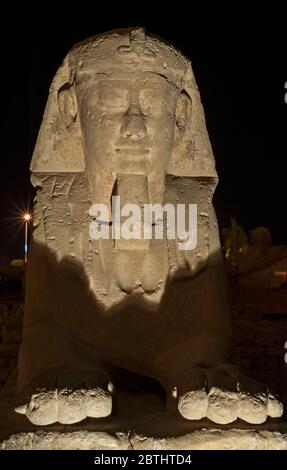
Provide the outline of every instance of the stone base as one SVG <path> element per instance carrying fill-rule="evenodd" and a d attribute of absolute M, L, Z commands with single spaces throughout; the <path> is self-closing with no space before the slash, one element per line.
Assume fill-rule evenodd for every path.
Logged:
<path fill-rule="evenodd" d="M 155 383 L 148 383 L 135 375 L 132 380 L 127 380 L 128 386 L 124 383 L 121 373 L 121 383 L 117 383 L 117 404 L 111 416 L 107 418 L 95 419 L 90 418 L 71 425 L 63 425 L 58 423 L 47 426 L 36 426 L 29 422 L 26 416 L 15 413 L 14 408 L 15 373 L 1 391 L 0 402 L 0 448 L 7 450 L 181 450 L 287 450 L 287 423 L 280 419 L 269 419 L 262 425 L 250 425 L 240 420 L 225 426 L 216 425 L 207 419 L 196 421 L 189 421 L 180 416 L 166 411 L 165 406 L 165 396 Z"/>
<path fill-rule="evenodd" d="M 182 436 L 161 438 L 147 437 L 136 435 L 131 436 L 123 433 L 118 433 L 114 436 L 103 432 L 82 431 L 62 433 L 58 432 L 46 432 L 40 431 L 16 434 L 5 440 L 1 444 L 2 450 L 117 450 L 233 450 L 287 450 L 287 435 L 279 432 L 239 429 L 224 430 L 220 429 L 200 429 Z"/>

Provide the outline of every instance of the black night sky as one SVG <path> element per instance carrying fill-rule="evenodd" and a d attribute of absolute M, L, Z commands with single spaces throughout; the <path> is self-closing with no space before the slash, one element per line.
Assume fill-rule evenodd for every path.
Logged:
<path fill-rule="evenodd" d="M 75 43 L 88 37 L 117 27 L 143 26 L 149 31 L 164 38 L 178 48 L 191 60 L 204 107 L 208 129 L 217 165 L 220 181 L 214 199 L 220 228 L 228 224 L 231 216 L 235 217 L 246 231 L 260 225 L 269 227 L 274 244 L 287 244 L 286 221 L 286 182 L 285 161 L 287 154 L 287 105 L 284 100 L 284 85 L 287 80 L 287 53 L 286 28 L 282 11 L 259 13 L 251 17 L 249 11 L 233 12 L 227 11 L 215 17 L 206 4 L 206 13 L 185 14 L 183 7 L 176 16 L 171 12 L 168 18 L 168 5 L 164 16 L 149 14 L 131 14 L 103 12 L 95 14 L 83 3 L 83 10 L 60 20 L 56 14 L 47 19 L 45 9 L 35 17 L 25 18 L 3 15 L 1 22 L 1 100 L 2 104 L 0 192 L 0 264 L 14 258 L 23 256 L 22 249 L 24 231 L 17 221 L 18 212 L 25 208 L 32 208 L 33 190 L 29 182 L 29 165 L 47 97 L 49 85 L 58 67 L 68 51 Z"/>

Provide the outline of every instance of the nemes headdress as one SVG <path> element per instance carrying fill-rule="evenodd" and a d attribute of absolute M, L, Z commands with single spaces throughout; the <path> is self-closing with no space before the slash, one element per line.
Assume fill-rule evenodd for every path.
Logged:
<path fill-rule="evenodd" d="M 179 92 L 185 93 L 191 101 L 191 109 L 190 118 L 186 128 L 183 142 L 179 148 L 175 150 L 169 166 L 168 173 L 180 176 L 209 176 L 217 179 L 213 155 L 206 127 L 203 109 L 200 100 L 199 94 L 192 70 L 190 61 L 172 46 L 161 39 L 146 33 L 143 28 L 131 28 L 111 31 L 98 36 L 92 37 L 74 46 L 67 55 L 57 72 L 51 85 L 48 99 L 31 164 L 31 172 L 40 174 L 77 173 L 86 172 L 85 158 L 80 121 L 77 108 L 76 87 L 80 84 L 100 74 L 104 74 L 108 79 L 124 75 L 126 79 L 140 73 L 151 73 L 160 75 L 178 88 Z M 68 104 L 71 108 L 73 119 L 67 122 L 64 116 L 61 96 L 69 89 L 69 99 Z"/>

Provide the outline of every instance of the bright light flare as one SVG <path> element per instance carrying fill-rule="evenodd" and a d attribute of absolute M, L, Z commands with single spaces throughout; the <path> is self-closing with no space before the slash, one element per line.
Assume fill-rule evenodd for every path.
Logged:
<path fill-rule="evenodd" d="M 31 219 L 31 214 L 27 213 L 23 215 L 23 217 L 26 222 L 30 221 Z"/>

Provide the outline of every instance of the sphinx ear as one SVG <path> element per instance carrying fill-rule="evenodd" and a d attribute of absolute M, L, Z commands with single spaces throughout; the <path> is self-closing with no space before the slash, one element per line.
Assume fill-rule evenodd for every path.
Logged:
<path fill-rule="evenodd" d="M 176 127 L 179 134 L 183 134 L 185 130 L 186 130 L 191 119 L 192 109 L 192 102 L 190 97 L 186 91 L 182 90 L 179 96 L 177 104 L 176 113 Z"/>
<path fill-rule="evenodd" d="M 64 84 L 59 90 L 57 96 L 59 111 L 61 118 L 65 125 L 68 129 L 74 121 L 77 115 L 77 107 L 76 98 L 74 93 L 73 86 L 69 84 Z"/>

